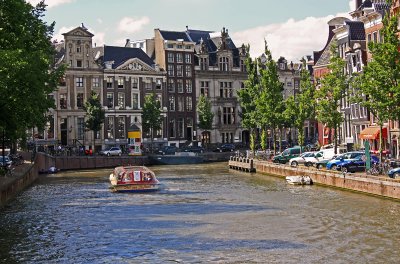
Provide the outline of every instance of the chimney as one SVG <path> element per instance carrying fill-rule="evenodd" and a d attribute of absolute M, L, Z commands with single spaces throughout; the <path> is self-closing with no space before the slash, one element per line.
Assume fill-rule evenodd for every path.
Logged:
<path fill-rule="evenodd" d="M 363 0 L 355 0 L 356 4 L 355 10 L 358 10 L 362 4 L 363 2 Z"/>

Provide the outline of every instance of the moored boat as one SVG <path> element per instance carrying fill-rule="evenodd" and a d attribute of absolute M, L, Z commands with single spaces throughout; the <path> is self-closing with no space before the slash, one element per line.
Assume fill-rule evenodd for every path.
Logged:
<path fill-rule="evenodd" d="M 115 192 L 145 192 L 156 191 L 160 189 L 160 184 L 155 175 L 153 171 L 148 168 L 144 166 L 119 166 L 114 169 L 110 176 L 111 189 Z"/>
<path fill-rule="evenodd" d="M 313 184 L 311 177 L 307 176 L 287 176 L 286 179 L 287 183 L 294 185 L 309 185 Z"/>

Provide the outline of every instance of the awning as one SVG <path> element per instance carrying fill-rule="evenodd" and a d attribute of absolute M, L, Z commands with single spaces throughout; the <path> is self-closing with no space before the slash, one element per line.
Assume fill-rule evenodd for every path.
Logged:
<path fill-rule="evenodd" d="M 380 127 L 372 126 L 366 128 L 360 132 L 360 139 L 365 139 L 370 140 L 379 139 Z M 387 127 L 383 127 L 382 130 L 382 132 L 383 138 L 387 138 Z"/>

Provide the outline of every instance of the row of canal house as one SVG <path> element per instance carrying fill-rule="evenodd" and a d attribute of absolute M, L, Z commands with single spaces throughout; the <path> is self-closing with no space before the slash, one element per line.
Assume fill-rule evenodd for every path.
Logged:
<path fill-rule="evenodd" d="M 225 28 L 220 32 L 213 32 L 187 29 L 180 32 L 154 29 L 154 38 L 140 41 L 127 41 L 125 47 L 104 46 L 98 47 L 93 42 L 94 35 L 83 25 L 63 34 L 64 40 L 55 44 L 57 54 L 55 60 L 56 66 L 67 64 L 65 77 L 61 81 L 58 88 L 51 96 L 55 99 L 56 108 L 50 110 L 48 123 L 44 131 L 34 131 L 33 137 L 37 146 L 52 148 L 62 146 L 72 150 L 93 148 L 98 151 L 109 146 L 119 146 L 125 150 L 133 143 L 147 145 L 151 140 L 150 135 L 142 134 L 141 111 L 145 96 L 154 93 L 162 105 L 163 124 L 162 129 L 154 134 L 153 142 L 158 146 L 167 145 L 181 146 L 201 143 L 248 143 L 250 133 L 241 127 L 239 102 L 237 98 L 237 90 L 243 88 L 247 77 L 244 64 L 246 53 L 244 47 L 237 48 Z M 102 129 L 95 134 L 85 129 L 85 118 L 84 103 L 93 91 L 98 94 L 105 110 L 105 121 Z M 203 132 L 197 128 L 196 102 L 201 93 L 211 100 L 214 116 L 212 130 Z M 140 132 L 139 138 L 132 139 L 128 136 L 130 132 Z"/>
<path fill-rule="evenodd" d="M 368 50 L 368 42 L 382 42 L 380 31 L 383 26 L 382 22 L 384 17 L 392 12 L 398 12 L 399 6 L 399 0 L 395 1 L 391 6 L 384 1 L 376 0 L 355 0 L 355 10 L 350 13 L 352 19 L 341 17 L 336 17 L 328 22 L 329 30 L 327 42 L 324 48 L 320 51 L 314 53 L 314 78 L 317 84 L 317 89 L 320 84 L 318 80 L 324 76 L 328 71 L 330 52 L 330 47 L 335 40 L 337 44 L 339 54 L 346 62 L 345 72 L 350 77 L 355 73 L 360 73 L 371 58 L 371 55 Z M 343 114 L 344 121 L 341 125 L 338 132 L 338 139 L 342 146 L 347 147 L 351 149 L 355 147 L 362 147 L 365 141 L 369 141 L 371 145 L 372 151 L 377 153 L 379 149 L 379 139 L 380 129 L 376 124 L 373 115 L 365 108 L 356 103 L 352 103 L 349 97 L 353 89 L 357 89 L 357 87 L 349 87 L 346 95 L 341 102 L 340 110 Z M 399 157 L 399 139 L 400 133 L 398 120 L 388 120 L 384 125 L 382 136 L 384 140 L 383 151 L 391 153 L 392 157 Z M 333 131 L 319 123 L 318 127 L 319 143 L 323 145 L 333 142 Z"/>

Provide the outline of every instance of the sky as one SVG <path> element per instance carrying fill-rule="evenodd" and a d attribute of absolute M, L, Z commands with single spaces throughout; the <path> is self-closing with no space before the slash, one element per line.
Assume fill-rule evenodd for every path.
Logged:
<path fill-rule="evenodd" d="M 355 0 L 250 0 L 244 1 L 230 0 L 102 0 L 44 0 L 48 6 L 44 19 L 47 23 L 56 22 L 53 38 L 59 41 L 63 39 L 63 34 L 82 24 L 95 35 L 93 41 L 98 46 L 104 45 L 124 46 L 126 39 L 140 40 L 154 37 L 154 29 L 177 31 L 185 31 L 187 26 L 191 29 L 214 31 L 221 31 L 223 27 L 227 28 L 235 45 L 250 44 L 250 52 L 252 57 L 260 56 L 264 49 L 264 39 L 266 40 L 274 58 L 284 57 L 289 61 L 295 62 L 307 55 L 312 55 L 314 51 L 319 51 L 325 46 L 328 34 L 328 21 L 337 16 L 344 16 L 349 17 L 349 12 L 355 10 Z M 34 5 L 40 0 L 25 0 Z"/>

